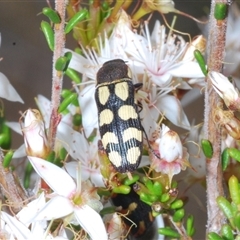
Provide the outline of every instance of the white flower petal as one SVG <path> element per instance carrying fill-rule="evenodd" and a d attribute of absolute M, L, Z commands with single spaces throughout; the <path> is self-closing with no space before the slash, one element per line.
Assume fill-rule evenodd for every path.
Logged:
<path fill-rule="evenodd" d="M 73 206 L 71 202 L 68 198 L 60 196 L 55 196 L 47 202 L 43 208 L 39 210 L 39 212 L 35 219 L 36 220 L 48 220 L 57 219 L 68 215 L 72 213 L 73 211 Z"/>
<path fill-rule="evenodd" d="M 74 212 L 74 214 L 76 218 L 79 223 L 83 228 L 90 236 L 92 240 L 103 240 L 108 239 L 105 227 L 103 223 L 102 219 L 98 213 L 90 207 L 88 205 L 84 205 L 84 206 L 79 208 L 75 207 Z M 94 226 L 93 224 L 94 222 Z"/>
<path fill-rule="evenodd" d="M 46 128 L 50 127 L 49 126 L 50 117 L 51 109 L 51 104 L 50 100 L 49 100 L 45 97 L 42 95 L 38 95 L 36 99 L 36 102 L 41 113 L 45 123 Z"/>
<path fill-rule="evenodd" d="M 58 127 L 57 137 L 63 144 L 66 149 L 68 149 L 69 154 L 76 160 L 79 160 L 84 161 L 89 148 L 88 143 L 84 135 L 76 131 L 70 127 L 66 124 L 62 122 L 61 122 Z"/>
<path fill-rule="evenodd" d="M 24 103 L 24 102 L 17 92 L 13 87 L 7 78 L 4 74 L 0 72 L 0 97 L 3 98 L 4 98 L 10 101 L 15 101 L 19 102 Z"/>
<path fill-rule="evenodd" d="M 99 171 L 94 171 L 96 172 L 92 172 L 91 175 L 91 182 L 97 187 L 105 187 L 104 180 L 103 182 L 103 177 Z"/>
<path fill-rule="evenodd" d="M 211 70 L 208 74 L 209 77 L 212 83 L 215 90 L 224 101 L 227 107 L 230 108 L 234 105 L 235 101 L 237 106 L 239 105 L 239 92 L 229 80 L 229 79 L 222 74 L 218 72 L 212 71 Z M 237 109 L 239 108 L 237 107 L 236 107 Z"/>
<path fill-rule="evenodd" d="M 84 181 L 90 178 L 90 172 L 88 167 L 83 167 L 82 165 L 81 170 L 81 180 Z"/>
<path fill-rule="evenodd" d="M 76 185 L 72 178 L 62 169 L 55 165 L 42 159 L 36 157 L 32 157 L 28 156 L 28 158 L 35 170 L 54 191 L 55 192 L 60 195 L 67 197 L 74 191 L 76 190 Z"/>
<path fill-rule="evenodd" d="M 107 227 L 107 230 L 109 238 L 110 239 L 114 240 L 121 239 L 122 236 L 124 236 L 124 232 L 125 230 L 122 219 L 120 215 L 116 213 L 115 213 L 111 215 L 106 215 L 105 221 L 104 219 L 104 221 Z M 108 217 L 113 216 L 110 219 L 106 217 L 110 216 Z"/>
<path fill-rule="evenodd" d="M 65 168 L 71 177 L 75 179 L 77 178 L 77 174 L 78 162 L 74 161 L 70 161 L 72 162 L 69 162 L 65 164 L 64 165 Z"/>
<path fill-rule="evenodd" d="M 40 208 L 42 208 L 44 206 L 45 202 L 45 196 L 43 192 L 39 197 L 31 202 L 25 206 L 23 208 L 17 215 L 17 218 L 23 223 L 28 226 L 29 224 L 33 222 L 35 217 L 38 213 Z"/>
<path fill-rule="evenodd" d="M 21 118 L 21 123 L 22 131 L 24 139 L 27 155 L 40 157 L 44 158 L 49 154 L 50 150 L 48 140 L 46 135 L 45 126 L 41 113 L 36 109 L 28 109 L 24 114 L 24 118 L 25 119 Z"/>
<path fill-rule="evenodd" d="M 16 132 L 17 133 L 22 135 L 22 133 L 21 128 L 19 122 L 6 122 L 6 125 Z"/>
<path fill-rule="evenodd" d="M 31 224 L 31 231 L 34 235 L 34 240 L 42 240 L 45 232 L 45 230 L 47 227 L 47 221 L 43 220 L 45 221 L 36 221 Z"/>
<path fill-rule="evenodd" d="M 183 154 L 183 150 L 181 141 L 177 133 L 171 130 L 170 130 L 162 136 L 159 142 L 159 151 L 162 159 L 163 159 L 168 162 L 172 162 L 178 159 L 178 158 L 182 158 Z"/>
<path fill-rule="evenodd" d="M 10 228 L 11 232 L 16 238 L 16 239 L 20 240 L 33 239 L 34 236 L 33 236 L 28 228 L 22 223 L 15 218 L 4 212 L 1 212 L 1 219 L 2 219 L 6 222 L 8 227 Z"/>
<path fill-rule="evenodd" d="M 164 97 L 159 98 L 158 103 L 156 104 L 158 107 L 166 117 L 168 119 L 174 124 L 185 129 L 189 129 L 190 128 L 190 124 L 187 117 L 182 108 L 181 103 L 176 97 L 168 95 L 162 96 Z"/>
<path fill-rule="evenodd" d="M 142 159 L 140 163 L 139 168 L 146 167 L 144 166 L 150 165 L 150 161 L 149 156 L 142 156 Z"/>
<path fill-rule="evenodd" d="M 175 64 L 173 68 L 171 68 L 168 70 L 171 75 L 176 77 L 193 78 L 203 78 L 205 77 L 200 68 L 197 62 L 192 62 L 188 61 L 190 62 L 184 62 L 177 64 Z"/>
<path fill-rule="evenodd" d="M 79 103 L 81 108 L 82 116 L 82 122 L 85 134 L 86 134 L 86 137 L 89 137 L 92 132 L 94 128 L 98 128 L 98 120 L 97 122 L 98 117 L 98 113 L 96 104 L 94 96 L 95 96 L 95 87 L 92 83 L 91 85 L 86 86 L 82 92 L 80 94 L 78 98 Z"/>
<path fill-rule="evenodd" d="M 25 156 L 26 156 L 26 151 L 25 144 L 23 144 L 14 152 L 13 157 L 14 158 L 21 158 Z"/>
<path fill-rule="evenodd" d="M 96 68 L 92 66 L 88 60 L 81 55 L 76 53 L 71 50 L 67 49 L 65 49 L 66 52 L 70 52 L 72 53 L 72 57 L 70 62 L 69 67 L 81 73 L 83 73 L 87 75 L 90 79 L 95 79 L 96 74 L 97 70 Z"/>

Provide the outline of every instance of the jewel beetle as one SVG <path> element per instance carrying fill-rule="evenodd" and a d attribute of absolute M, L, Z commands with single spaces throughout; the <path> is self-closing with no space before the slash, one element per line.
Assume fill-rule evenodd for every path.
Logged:
<path fill-rule="evenodd" d="M 134 184 L 129 186 L 132 188 L 129 194 L 113 194 L 111 198 L 113 205 L 117 207 L 119 213 L 125 216 L 123 219 L 126 229 L 129 230 L 130 235 L 128 239 L 155 239 L 153 235 L 155 233 L 154 228 L 156 223 L 154 222 L 155 218 L 152 214 L 152 207 L 147 204 L 141 201 L 139 196 L 134 190 Z"/>
<path fill-rule="evenodd" d="M 102 144 L 105 151 L 114 168 L 120 173 L 131 172 L 137 169 L 140 163 L 141 159 L 143 143 L 143 129 L 141 123 L 137 104 L 135 100 L 135 93 L 136 87 L 133 83 L 131 78 L 128 76 L 129 68 L 122 59 L 115 59 L 104 63 L 97 73 L 97 82 L 95 94 L 95 98 L 98 111 L 98 118 L 99 128 Z"/>

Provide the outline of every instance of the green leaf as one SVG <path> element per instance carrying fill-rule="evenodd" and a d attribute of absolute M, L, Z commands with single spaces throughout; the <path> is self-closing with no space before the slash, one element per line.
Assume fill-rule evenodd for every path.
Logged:
<path fill-rule="evenodd" d="M 208 71 L 206 65 L 205 60 L 203 56 L 199 50 L 195 50 L 194 52 L 194 56 L 198 63 L 200 68 L 205 76 L 207 75 Z"/>
<path fill-rule="evenodd" d="M 223 172 L 224 171 L 226 170 L 229 163 L 230 157 L 229 153 L 228 148 L 225 148 L 223 152 L 222 153 L 221 158 Z"/>
<path fill-rule="evenodd" d="M 44 15 L 48 17 L 50 20 L 51 21 L 56 24 L 60 23 L 61 21 L 60 17 L 58 13 L 52 9 L 47 7 L 44 7 L 42 11 Z"/>
<path fill-rule="evenodd" d="M 202 139 L 201 142 L 202 149 L 204 154 L 207 158 L 212 158 L 213 153 L 213 149 L 212 145 L 210 141 L 206 139 Z"/>
<path fill-rule="evenodd" d="M 44 21 L 42 21 L 41 24 L 41 29 L 43 32 L 46 39 L 48 45 L 51 51 L 55 50 L 54 49 L 54 33 L 52 28 L 48 22 Z"/>
<path fill-rule="evenodd" d="M 216 20 L 224 20 L 226 18 L 228 10 L 228 5 L 224 3 L 216 3 L 214 10 L 214 16 Z"/>
<path fill-rule="evenodd" d="M 65 28 L 65 34 L 69 33 L 78 23 L 86 18 L 88 14 L 88 11 L 86 9 L 82 9 L 84 10 L 81 10 L 78 12 L 70 19 Z"/>

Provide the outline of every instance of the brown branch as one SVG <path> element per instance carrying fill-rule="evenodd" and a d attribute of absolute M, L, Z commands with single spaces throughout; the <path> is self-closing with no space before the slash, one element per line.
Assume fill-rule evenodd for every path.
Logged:
<path fill-rule="evenodd" d="M 207 79 L 205 94 L 205 116 L 204 123 L 205 137 L 212 143 L 214 152 L 212 158 L 207 160 L 207 165 L 206 163 L 207 171 L 206 181 L 207 185 L 207 208 L 208 216 L 207 229 L 207 233 L 212 232 L 219 232 L 224 221 L 224 217 L 222 213 L 218 207 L 216 202 L 216 198 L 224 194 L 223 187 L 223 178 L 221 164 L 221 131 L 220 127 L 216 125 L 213 119 L 215 108 L 223 106 L 222 101 L 214 90 L 209 80 Z M 224 3 L 220 0 L 212 0 L 211 7 L 208 41 L 208 47 L 207 51 L 208 59 L 208 67 L 209 71 L 213 71 L 221 72 L 223 67 L 223 62 L 225 50 L 225 39 L 226 31 L 227 19 L 217 21 L 214 16 L 214 9 L 216 3 Z"/>
<path fill-rule="evenodd" d="M 17 178 L 14 176 L 13 172 L 8 169 L 3 167 L 3 162 L 2 164 L 3 158 L 2 151 L 0 148 L 0 186 L 2 194 L 7 198 L 7 204 L 11 209 L 15 213 L 19 212 L 23 207 L 24 205 L 28 203 L 28 198 L 27 194 Z"/>
<path fill-rule="evenodd" d="M 56 135 L 57 127 L 60 120 L 60 116 L 58 113 L 58 107 L 59 107 L 62 88 L 63 77 L 62 73 L 57 71 L 55 68 L 55 64 L 57 59 L 63 55 L 63 52 L 65 44 L 65 36 L 64 31 L 65 19 L 66 1 L 63 1 L 55 0 L 55 9 L 58 13 L 61 19 L 61 23 L 55 25 L 54 29 L 55 33 L 55 44 L 53 56 L 53 76 L 52 85 L 51 106 L 51 113 L 49 130 L 48 135 L 49 142 L 52 149 L 54 148 L 55 139 Z"/>

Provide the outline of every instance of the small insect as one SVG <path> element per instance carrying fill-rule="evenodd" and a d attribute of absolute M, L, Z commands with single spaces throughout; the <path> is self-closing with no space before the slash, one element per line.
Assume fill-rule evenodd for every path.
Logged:
<path fill-rule="evenodd" d="M 127 75 L 129 71 L 128 67 L 122 59 L 116 59 L 104 63 L 97 73 L 97 82 L 95 94 L 95 98 L 98 110 L 98 116 L 99 128 L 102 144 L 106 152 L 109 159 L 116 170 L 121 173 L 130 172 L 136 170 L 139 165 L 141 160 L 143 141 L 143 127 L 142 127 L 138 111 L 138 107 L 135 101 L 135 93 L 136 87 L 133 83 L 131 78 Z"/>

